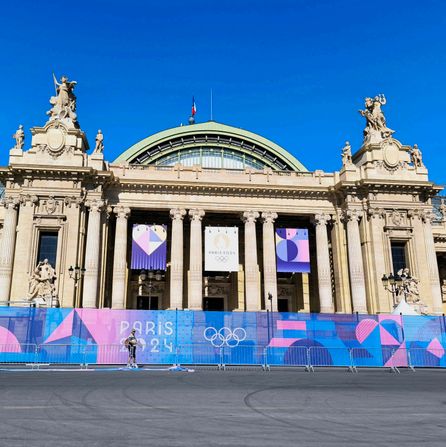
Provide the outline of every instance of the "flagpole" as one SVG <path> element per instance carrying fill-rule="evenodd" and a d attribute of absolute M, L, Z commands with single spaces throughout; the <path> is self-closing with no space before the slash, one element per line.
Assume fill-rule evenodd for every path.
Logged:
<path fill-rule="evenodd" d="M 210 118 L 212 122 L 213 120 L 213 91 L 211 87 L 210 92 Z"/>

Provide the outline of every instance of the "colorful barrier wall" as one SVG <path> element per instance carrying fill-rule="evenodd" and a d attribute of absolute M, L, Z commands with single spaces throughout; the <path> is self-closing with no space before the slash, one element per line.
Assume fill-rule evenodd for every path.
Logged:
<path fill-rule="evenodd" d="M 246 312 L 141 311 L 133 310 L 12 308 L 4 306 L 0 311 L 0 352 L 2 361 L 13 360 L 26 361 L 37 355 L 38 361 L 51 361 L 56 358 L 64 362 L 79 362 L 83 355 L 89 363 L 125 363 L 127 354 L 122 342 L 134 327 L 141 345 L 138 354 L 140 363 L 229 363 L 262 364 L 266 354 L 271 365 L 307 364 L 309 354 L 312 365 L 350 365 L 352 360 L 356 366 L 405 366 L 409 365 L 446 367 L 446 334 L 444 317 L 379 315 L 346 315 Z M 33 346 L 39 346 L 37 354 L 33 350 Z"/>

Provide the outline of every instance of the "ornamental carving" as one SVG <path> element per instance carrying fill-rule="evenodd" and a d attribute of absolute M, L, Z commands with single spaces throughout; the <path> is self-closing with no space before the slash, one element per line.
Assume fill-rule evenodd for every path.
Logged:
<path fill-rule="evenodd" d="M 402 224 L 403 218 L 403 214 L 400 212 L 396 210 L 393 210 L 390 216 L 390 219 L 392 223 L 396 226 L 400 226 Z"/>
<path fill-rule="evenodd" d="M 77 208 L 83 203 L 84 199 L 83 197 L 69 196 L 70 197 L 65 197 L 64 201 L 65 205 L 69 208 L 73 207 Z"/>
<path fill-rule="evenodd" d="M 47 214 L 54 214 L 57 209 L 59 205 L 59 202 L 53 197 L 55 196 L 50 195 L 49 198 L 44 201 L 44 208 Z"/>

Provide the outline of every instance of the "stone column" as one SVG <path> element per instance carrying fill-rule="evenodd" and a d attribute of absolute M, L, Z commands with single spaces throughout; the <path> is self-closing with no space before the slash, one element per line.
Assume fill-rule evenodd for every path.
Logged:
<path fill-rule="evenodd" d="M 320 313 L 334 313 L 334 303 L 332 294 L 331 275 L 327 229 L 327 222 L 331 220 L 330 216 L 326 214 L 316 214 L 313 219 L 316 229 L 316 247 L 318 279 L 318 283 L 320 306 Z"/>
<path fill-rule="evenodd" d="M 93 199 L 86 202 L 86 206 L 89 207 L 89 212 L 87 233 L 85 255 L 85 270 L 82 305 L 85 308 L 97 308 L 98 285 L 99 269 L 100 242 L 100 230 L 101 212 L 104 205 L 104 201 L 97 199 Z"/>
<path fill-rule="evenodd" d="M 183 309 L 183 219 L 186 213 L 184 209 L 175 208 L 170 210 L 170 215 L 172 219 L 171 253 L 170 272 L 170 309 Z"/>
<path fill-rule="evenodd" d="M 274 212 L 268 211 L 261 214 L 263 225 L 263 266 L 264 288 L 264 297 L 265 307 L 269 309 L 268 294 L 271 293 L 272 297 L 272 308 L 274 312 L 278 311 L 278 296 L 277 284 L 276 261 L 275 236 L 274 227 L 274 222 L 278 215 Z"/>
<path fill-rule="evenodd" d="M 0 301 L 9 301 L 10 295 L 11 284 L 16 236 L 17 214 L 17 206 L 20 201 L 16 198 L 9 197 L 1 200 L 1 205 L 5 207 L 3 233 L 0 244 Z"/>
<path fill-rule="evenodd" d="M 246 311 L 260 311 L 260 298 L 259 273 L 257 255 L 256 230 L 256 220 L 259 216 L 258 212 L 250 210 L 243 213 L 243 220 L 245 223 L 245 234 L 244 238 L 245 242 L 245 287 Z"/>
<path fill-rule="evenodd" d="M 190 244 L 189 279 L 188 302 L 188 308 L 192 310 L 202 310 L 203 271 L 202 260 L 202 226 L 201 221 L 205 214 L 204 210 L 198 209 L 191 209 L 188 214 L 189 214 L 191 220 L 190 229 Z"/>
<path fill-rule="evenodd" d="M 115 239 L 113 263 L 112 301 L 112 309 L 125 309 L 126 305 L 125 301 L 126 293 L 126 281 L 127 259 L 127 238 L 128 218 L 130 214 L 130 209 L 121 205 L 114 207 L 113 212 L 117 215 L 116 222 Z"/>
<path fill-rule="evenodd" d="M 364 314 L 367 313 L 366 293 L 365 284 L 363 262 L 361 245 L 359 227 L 359 220 L 362 214 L 362 212 L 358 210 L 345 210 L 344 217 L 347 223 L 348 256 L 352 299 L 353 307 L 353 311 Z"/>
<path fill-rule="evenodd" d="M 431 223 L 434 218 L 433 212 L 427 212 L 423 214 L 424 237 L 426 252 L 426 257 L 432 300 L 432 314 L 442 315 L 443 311 L 443 307 L 441 290 L 439 276 L 438 265 L 433 236 Z"/>

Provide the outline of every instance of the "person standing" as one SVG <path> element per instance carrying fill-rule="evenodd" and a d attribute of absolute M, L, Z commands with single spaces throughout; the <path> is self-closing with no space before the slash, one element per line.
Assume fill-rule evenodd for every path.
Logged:
<path fill-rule="evenodd" d="M 128 358 L 127 367 L 132 368 L 138 368 L 138 366 L 136 362 L 136 349 L 139 343 L 135 335 L 136 331 L 137 330 L 133 329 L 132 330 L 130 334 L 126 339 L 124 343 L 127 348 L 129 352 Z"/>

